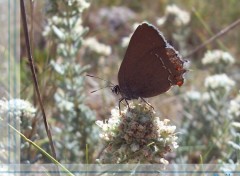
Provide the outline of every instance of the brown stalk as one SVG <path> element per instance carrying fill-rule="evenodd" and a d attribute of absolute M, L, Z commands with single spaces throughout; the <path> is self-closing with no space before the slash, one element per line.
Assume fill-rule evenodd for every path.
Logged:
<path fill-rule="evenodd" d="M 185 56 L 184 57 L 184 58 L 188 58 L 189 57 L 206 46 L 207 45 L 214 41 L 225 34 L 226 33 L 228 32 L 239 25 L 240 23 L 240 19 L 237 20 L 228 26 L 223 29 L 212 37 L 210 38 L 206 41 L 197 47 L 187 55 Z"/>
<path fill-rule="evenodd" d="M 51 132 L 48 125 L 46 116 L 40 92 L 38 83 L 36 74 L 34 65 L 34 61 L 32 57 L 31 49 L 28 32 L 28 29 L 26 17 L 26 13 L 25 9 L 24 0 L 22 0 L 20 1 L 21 9 L 21 15 L 23 24 L 23 28 L 25 37 L 25 41 L 27 49 L 28 58 L 32 75 L 32 76 L 34 83 L 35 90 L 37 94 L 38 99 L 42 113 L 45 127 L 49 141 L 50 144 L 53 157 L 56 159 L 56 154 L 52 138 Z"/>

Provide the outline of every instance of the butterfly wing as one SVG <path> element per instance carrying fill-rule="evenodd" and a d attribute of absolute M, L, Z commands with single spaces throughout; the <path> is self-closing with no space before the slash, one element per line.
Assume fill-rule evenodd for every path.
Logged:
<path fill-rule="evenodd" d="M 153 26 L 146 23 L 142 23 L 144 24 L 139 25 L 132 36 L 124 58 L 119 70 L 118 77 L 119 84 L 121 92 L 125 98 L 133 99 L 136 98 L 141 97 L 145 98 L 155 96 L 162 93 L 167 91 L 172 85 L 179 85 L 183 83 L 183 79 L 182 75 L 185 71 L 183 68 L 183 63 L 184 63 L 176 50 L 168 44 L 160 32 Z"/>

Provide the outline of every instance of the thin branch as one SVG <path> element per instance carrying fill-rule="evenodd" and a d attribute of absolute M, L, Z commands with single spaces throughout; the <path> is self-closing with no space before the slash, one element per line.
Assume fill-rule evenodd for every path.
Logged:
<path fill-rule="evenodd" d="M 53 157 L 56 159 L 56 155 L 54 146 L 52 138 L 51 132 L 48 125 L 45 112 L 43 105 L 42 99 L 41 96 L 39 89 L 39 87 L 35 70 L 34 63 L 31 52 L 31 48 L 29 39 L 27 23 L 26 18 L 26 14 L 25 9 L 24 0 L 22 0 L 20 1 L 21 7 L 21 17 L 22 15 L 23 28 L 25 36 L 25 41 L 27 49 L 28 58 L 30 65 L 32 76 L 34 82 L 34 86 L 36 91 L 39 102 L 43 117 L 45 127 L 50 144 Z"/>
<path fill-rule="evenodd" d="M 204 47 L 217 39 L 223 35 L 236 27 L 240 24 L 240 19 L 237 20 L 225 28 L 223 29 L 212 37 L 197 47 L 191 52 L 187 55 L 183 57 L 185 58 L 188 58 L 189 57 L 195 53 L 200 50 Z"/>

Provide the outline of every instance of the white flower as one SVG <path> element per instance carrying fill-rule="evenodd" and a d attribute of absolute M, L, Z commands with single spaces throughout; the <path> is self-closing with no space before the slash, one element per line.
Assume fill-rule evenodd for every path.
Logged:
<path fill-rule="evenodd" d="M 233 56 L 229 53 L 227 52 L 223 52 L 222 56 L 222 60 L 227 63 L 232 64 L 236 61 L 235 60 Z"/>
<path fill-rule="evenodd" d="M 204 82 L 205 87 L 212 89 L 224 88 L 227 92 L 228 91 L 233 87 L 235 86 L 235 81 L 231 79 L 225 74 L 220 74 L 216 75 L 210 76 L 205 79 L 205 84 Z"/>
<path fill-rule="evenodd" d="M 132 30 L 135 31 L 140 24 L 141 23 L 134 23 L 132 26 Z"/>
<path fill-rule="evenodd" d="M 165 22 L 169 19 L 173 19 L 173 23 L 174 25 L 180 27 L 178 26 L 183 26 L 188 24 L 190 21 L 190 16 L 189 12 L 185 11 L 181 9 L 177 6 L 174 4 L 172 5 L 168 5 L 166 8 L 164 17 L 158 19 L 157 22 L 158 25 L 162 25 L 166 23 Z"/>
<path fill-rule="evenodd" d="M 179 147 L 178 143 L 174 141 L 173 143 L 172 141 L 173 148 L 175 148 L 175 149 Z"/>
<path fill-rule="evenodd" d="M 231 124 L 232 126 L 240 129 L 240 122 L 232 122 Z"/>
<path fill-rule="evenodd" d="M 227 143 L 232 146 L 232 147 L 238 151 L 240 151 L 240 145 L 232 141 L 228 141 Z"/>
<path fill-rule="evenodd" d="M 72 102 L 62 99 L 63 100 L 59 102 L 58 107 L 61 109 L 63 109 L 67 111 L 73 111 L 74 107 L 74 106 L 73 102 Z"/>
<path fill-rule="evenodd" d="M 164 125 L 169 125 L 167 124 L 171 121 L 168 119 L 164 119 L 163 121 Z"/>
<path fill-rule="evenodd" d="M 212 51 L 207 51 L 204 56 L 202 60 L 202 64 L 206 65 L 211 64 L 219 64 L 221 62 L 225 63 L 223 64 L 232 65 L 235 61 L 235 60 L 231 55 L 230 53 L 219 50 L 214 50 Z"/>
<path fill-rule="evenodd" d="M 51 64 L 54 70 L 59 74 L 64 75 L 67 70 L 69 66 L 69 63 L 65 63 L 65 64 L 58 63 L 52 60 L 51 60 L 50 64 Z M 58 45 L 61 46 L 61 44 Z"/>
<path fill-rule="evenodd" d="M 130 36 L 124 37 L 122 38 L 121 45 L 123 47 L 127 47 L 130 41 L 132 34 Z"/>
<path fill-rule="evenodd" d="M 90 3 L 85 0 L 68 0 L 68 5 L 71 6 L 75 3 L 77 3 L 77 5 L 79 8 L 79 12 L 81 12 L 87 8 L 89 8 L 90 4 Z"/>
<path fill-rule="evenodd" d="M 83 35 L 86 30 L 86 29 L 82 24 L 82 20 L 83 19 L 79 18 L 74 26 L 74 32 L 78 34 Z"/>
<path fill-rule="evenodd" d="M 175 132 L 176 128 L 176 126 L 167 126 L 166 128 L 166 132 L 170 134 L 173 134 Z"/>
<path fill-rule="evenodd" d="M 240 116 L 240 96 L 236 96 L 238 97 L 230 101 L 230 105 L 228 111 L 228 113 L 237 117 Z"/>
<path fill-rule="evenodd" d="M 86 9 L 90 7 L 90 3 L 85 0 L 75 0 L 78 1 L 79 7 L 79 11 L 81 12 Z"/>
<path fill-rule="evenodd" d="M 14 116 L 13 115 L 18 117 L 33 118 L 35 115 L 36 109 L 27 101 L 19 99 L 12 99 L 8 101 L 0 100 L 0 115 L 2 116 L 6 116 L 8 114 L 12 116 Z"/>
<path fill-rule="evenodd" d="M 158 18 L 156 22 L 158 26 L 163 26 L 161 25 L 165 24 L 166 20 L 167 20 L 166 16 L 162 16 L 164 17 Z"/>
<path fill-rule="evenodd" d="M 200 92 L 192 90 L 193 91 L 189 91 L 185 94 L 185 98 L 188 100 L 192 101 L 196 101 L 200 100 L 201 96 Z"/>
<path fill-rule="evenodd" d="M 51 31 L 51 27 L 49 25 L 45 26 L 45 27 L 43 31 L 42 35 L 45 37 L 49 35 Z"/>
<path fill-rule="evenodd" d="M 202 95 L 202 100 L 206 102 L 210 100 L 210 94 L 208 92 L 204 92 Z"/>
<path fill-rule="evenodd" d="M 165 164 L 163 165 L 168 165 L 169 163 L 166 159 L 162 158 L 160 159 L 160 163 Z"/>
<path fill-rule="evenodd" d="M 8 107 L 6 101 L 2 100 L 0 100 L 0 114 L 5 114 L 3 113 L 7 112 Z"/>
<path fill-rule="evenodd" d="M 63 90 L 59 88 L 58 88 L 55 94 L 54 93 L 54 98 L 57 103 L 58 108 L 62 111 L 73 111 L 74 107 L 74 103 L 70 101 L 69 102 L 66 98 L 66 96 Z"/>
<path fill-rule="evenodd" d="M 101 133 L 100 132 L 99 137 L 106 141 L 109 141 L 110 139 L 108 134 L 106 133 Z"/>
<path fill-rule="evenodd" d="M 175 130 L 176 130 L 176 126 L 171 126 L 167 124 L 171 121 L 168 119 L 164 119 L 162 122 L 158 117 L 157 120 L 155 122 L 157 125 L 159 129 L 158 131 L 159 131 L 161 137 L 161 133 L 174 134 Z"/>
<path fill-rule="evenodd" d="M 95 122 L 100 128 L 103 128 L 104 123 L 102 122 L 104 121 L 98 120 Z"/>
<path fill-rule="evenodd" d="M 119 111 L 119 110 L 115 108 L 116 109 L 112 109 L 111 112 L 111 116 L 114 118 L 120 118 Z"/>
<path fill-rule="evenodd" d="M 55 17 L 54 15 L 51 19 L 54 25 L 55 24 L 59 24 L 61 22 L 61 18 L 59 18 L 59 17 L 55 15 Z"/>
<path fill-rule="evenodd" d="M 117 134 L 114 133 L 114 131 L 117 129 L 120 122 L 120 120 L 119 111 L 117 110 L 112 110 L 112 117 L 107 120 L 106 122 L 99 120 L 98 119 L 95 123 L 101 128 L 102 132 L 102 133 L 99 134 L 100 138 L 104 139 L 104 140 L 108 141 Z"/>
<path fill-rule="evenodd" d="M 111 47 L 104 44 L 100 43 L 96 40 L 97 39 L 93 37 L 89 37 L 89 38 L 85 40 L 83 44 L 89 48 L 89 49 L 98 53 L 99 54 L 101 54 L 106 55 L 106 56 L 111 54 Z"/>

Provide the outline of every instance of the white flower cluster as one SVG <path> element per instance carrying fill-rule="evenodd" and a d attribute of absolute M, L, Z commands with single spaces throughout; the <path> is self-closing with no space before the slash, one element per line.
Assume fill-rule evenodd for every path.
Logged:
<path fill-rule="evenodd" d="M 8 101 L 2 100 L 0 100 L 0 114 L 2 118 L 6 118 L 7 115 L 10 115 L 12 117 L 16 117 L 20 118 L 21 117 L 30 118 L 30 119 L 34 117 L 35 115 L 36 109 L 27 101 L 19 99 L 13 99 Z"/>
<path fill-rule="evenodd" d="M 50 63 L 51 65 L 58 74 L 62 75 L 66 74 L 66 72 L 68 69 L 70 65 L 68 62 L 66 64 L 62 64 L 55 62 L 57 61 L 51 60 Z"/>
<path fill-rule="evenodd" d="M 188 93 L 184 94 L 184 98 L 191 101 L 197 101 L 201 99 L 201 93 L 197 91 L 191 90 L 192 91 L 188 91 L 186 92 Z"/>
<path fill-rule="evenodd" d="M 204 82 L 205 87 L 211 89 L 215 89 L 224 88 L 227 92 L 231 90 L 235 85 L 235 81 L 231 79 L 225 74 L 218 74 L 216 75 L 210 76 L 205 79 L 205 84 Z"/>
<path fill-rule="evenodd" d="M 85 0 L 68 0 L 68 5 L 71 6 L 75 3 L 78 3 L 75 5 L 79 7 L 79 10 L 78 8 L 79 12 L 82 12 L 86 9 L 90 7 L 90 3 Z"/>
<path fill-rule="evenodd" d="M 61 42 L 62 42 L 69 38 L 69 37 L 73 37 L 73 38 L 79 35 L 83 35 L 85 33 L 86 29 L 82 24 L 82 20 L 83 19 L 79 18 L 77 20 L 74 18 L 60 17 L 55 15 L 48 19 L 48 24 L 44 29 L 43 33 L 42 33 L 45 37 L 50 35 L 53 33 L 59 38 Z M 66 32 L 65 33 L 66 29 L 63 28 L 63 26 L 68 26 L 70 22 L 71 27 L 72 25 L 71 32 L 71 36 L 68 36 Z M 62 27 L 60 27 L 61 25 Z"/>
<path fill-rule="evenodd" d="M 173 20 L 173 24 L 178 27 L 187 25 L 190 21 L 190 16 L 189 12 L 185 11 L 181 9 L 177 6 L 174 3 L 173 5 L 169 5 L 167 6 L 165 11 L 165 15 L 157 20 L 157 24 L 160 26 L 166 23 L 167 21 L 172 20 Z"/>
<path fill-rule="evenodd" d="M 240 122 L 232 122 L 231 125 L 236 128 L 240 129 Z"/>
<path fill-rule="evenodd" d="M 169 119 L 165 119 L 162 121 L 157 117 L 156 116 L 155 123 L 157 128 L 158 136 L 158 141 L 161 141 L 165 143 L 166 142 L 170 144 L 171 144 L 172 147 L 176 149 L 177 148 L 179 147 L 177 142 L 176 142 L 178 138 L 175 134 L 176 126 L 173 126 L 169 125 L 170 120 Z"/>
<path fill-rule="evenodd" d="M 96 121 L 96 124 L 101 128 L 102 132 L 101 134 L 100 132 L 100 138 L 101 138 L 106 141 L 114 140 L 112 139 L 116 136 L 115 135 L 114 131 L 116 131 L 120 123 L 120 118 L 121 118 L 119 114 L 119 111 L 116 109 L 112 109 L 111 114 L 111 118 L 106 121 L 106 122 L 99 120 Z"/>
<path fill-rule="evenodd" d="M 228 113 L 234 116 L 235 117 L 239 117 L 240 115 L 240 95 L 238 95 L 235 99 L 231 100 L 230 103 L 228 111 Z"/>
<path fill-rule="evenodd" d="M 189 91 L 186 91 L 188 92 L 182 95 L 185 97 L 183 97 L 185 101 L 190 102 L 188 103 L 197 102 L 208 102 L 212 98 L 210 93 L 208 92 L 203 92 L 203 93 L 193 90 Z"/>
<path fill-rule="evenodd" d="M 227 52 L 225 52 L 221 50 L 214 50 L 210 51 L 207 51 L 204 56 L 202 60 L 202 64 L 206 65 L 215 64 L 223 63 L 227 65 L 232 65 L 235 61 L 234 57 L 229 53 Z"/>
<path fill-rule="evenodd" d="M 119 116 L 119 111 L 117 108 L 112 110 L 112 114 L 111 118 L 104 122 L 102 121 L 96 121 L 96 123 L 101 129 L 100 137 L 108 144 L 105 151 L 99 160 L 102 163 L 118 163 L 126 159 L 126 163 L 134 163 L 138 162 L 143 163 L 148 163 L 152 162 L 159 163 L 167 163 L 164 158 L 164 154 L 170 152 L 172 148 L 176 149 L 178 147 L 177 140 L 178 138 L 175 134 L 176 126 L 169 125 L 170 120 L 166 119 L 165 118 L 162 122 L 159 117 L 154 116 L 154 113 L 151 107 L 144 103 L 145 104 L 130 104 L 130 110 L 126 107 Z"/>
<path fill-rule="evenodd" d="M 62 23 L 63 19 L 62 21 L 62 18 L 59 18 L 59 17 L 55 15 L 55 16 L 50 17 L 52 18 L 47 19 L 48 25 L 46 25 L 44 29 L 42 34 L 43 36 L 47 36 L 50 35 L 53 29 L 52 28 L 61 23 Z"/>
<path fill-rule="evenodd" d="M 103 55 L 107 56 L 111 54 L 111 47 L 107 45 L 100 43 L 95 39 L 97 38 L 91 37 L 90 37 L 86 39 L 83 44 L 91 50 L 94 51 L 99 54 L 103 54 Z"/>
<path fill-rule="evenodd" d="M 74 112 L 74 103 L 70 101 L 69 102 L 66 98 L 66 96 L 63 90 L 59 88 L 58 88 L 55 94 L 54 93 L 54 98 L 56 102 L 59 109 L 64 112 L 65 111 L 70 111 Z"/>

